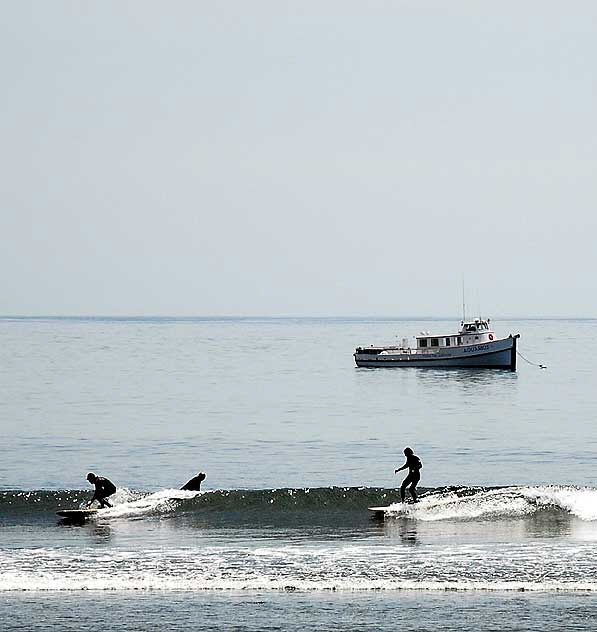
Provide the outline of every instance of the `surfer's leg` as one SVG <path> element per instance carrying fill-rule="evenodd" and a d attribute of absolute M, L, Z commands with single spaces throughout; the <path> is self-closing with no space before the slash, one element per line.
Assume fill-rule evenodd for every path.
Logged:
<path fill-rule="evenodd" d="M 400 490 L 401 501 L 404 502 L 405 500 L 405 495 L 408 479 L 405 479 L 402 484 Z"/>
<path fill-rule="evenodd" d="M 421 477 L 416 475 L 412 477 L 412 483 L 410 487 L 410 492 L 413 499 L 413 502 L 418 502 L 417 494 L 416 492 L 416 488 Z"/>
<path fill-rule="evenodd" d="M 406 490 L 411 481 L 410 473 L 404 480 L 401 486 L 400 491 L 401 499 L 403 503 L 405 500 Z"/>
<path fill-rule="evenodd" d="M 100 504 L 100 508 L 108 507 L 110 508 L 113 506 L 107 501 L 106 497 L 101 497 L 103 498 L 98 498 Z"/>

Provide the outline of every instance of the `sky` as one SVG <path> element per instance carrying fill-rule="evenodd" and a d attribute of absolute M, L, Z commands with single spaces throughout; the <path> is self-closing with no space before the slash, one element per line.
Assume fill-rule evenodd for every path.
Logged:
<path fill-rule="evenodd" d="M 463 278 L 469 306 L 487 316 L 597 317 L 595 233 L 597 226 L 597 4 L 593 2 L 372 0 L 267 1 L 4 1 L 0 29 L 0 236 L 0 315 L 219 315 L 440 316 L 461 314 Z"/>

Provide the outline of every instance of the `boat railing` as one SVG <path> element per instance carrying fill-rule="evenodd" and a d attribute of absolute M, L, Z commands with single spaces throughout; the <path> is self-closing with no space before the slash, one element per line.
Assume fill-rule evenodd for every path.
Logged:
<path fill-rule="evenodd" d="M 443 346 L 421 347 L 383 346 L 385 347 L 378 348 L 383 355 L 428 355 L 436 355 L 439 353 L 441 355 L 450 350 L 456 350 L 476 345 L 484 344 L 488 344 L 488 342 L 498 342 L 496 341 L 482 341 L 484 340 L 460 345 L 455 345 L 447 347 Z M 366 352 L 367 347 L 363 347 L 358 349 L 363 351 L 361 352 Z"/>

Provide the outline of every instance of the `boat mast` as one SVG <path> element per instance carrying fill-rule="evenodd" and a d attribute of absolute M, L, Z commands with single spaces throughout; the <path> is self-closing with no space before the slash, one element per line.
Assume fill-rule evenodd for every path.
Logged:
<path fill-rule="evenodd" d="M 463 318 L 463 322 L 467 321 L 466 320 L 465 303 L 465 292 L 464 279 L 464 275 L 462 278 L 462 304 Z"/>

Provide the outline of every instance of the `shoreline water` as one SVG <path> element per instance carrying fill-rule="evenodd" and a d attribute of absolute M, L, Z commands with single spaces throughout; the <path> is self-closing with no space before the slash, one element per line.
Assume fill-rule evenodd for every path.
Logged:
<path fill-rule="evenodd" d="M 597 607 L 586 595 L 530 594 L 472 594 L 448 593 L 420 595 L 404 592 L 395 594 L 373 593 L 367 595 L 334 593 L 311 595 L 296 593 L 266 594 L 262 593 L 194 594 L 172 592 L 143 594 L 113 593 L 108 597 L 90 592 L 83 592 L 73 595 L 30 594 L 8 595 L 0 593 L 0 618 L 12 624 L 12 629 L 49 629 L 54 625 L 66 630 L 91 629 L 115 629 L 138 630 L 174 628 L 185 630 L 305 630 L 328 630 L 332 627 L 355 630 L 412 630 L 440 629 L 449 631 L 506 629 L 542 632 L 546 629 L 590 629 L 597 616 Z"/>

